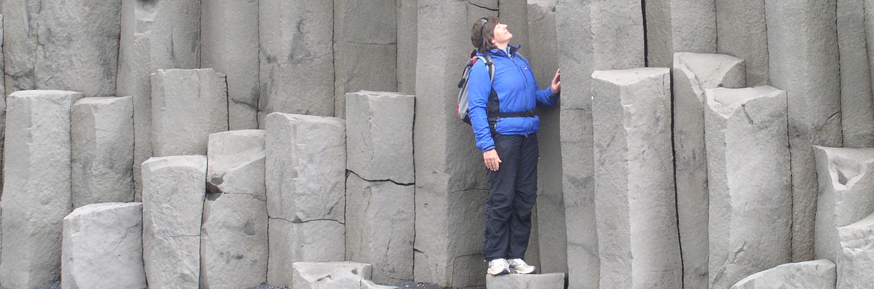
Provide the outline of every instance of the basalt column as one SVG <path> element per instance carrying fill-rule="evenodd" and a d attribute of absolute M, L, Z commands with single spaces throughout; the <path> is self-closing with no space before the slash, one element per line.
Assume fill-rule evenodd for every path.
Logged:
<path fill-rule="evenodd" d="M 841 248 L 838 228 L 849 225 L 874 213 L 874 163 L 874 149 L 868 148 L 836 148 L 813 146 L 816 162 L 819 187 L 817 198 L 817 205 L 815 225 L 815 258 L 820 259 L 838 260 Z"/>
<path fill-rule="evenodd" d="M 647 65 L 651 67 L 670 67 L 676 52 L 716 53 L 717 49 L 717 29 L 716 6 L 714 0 L 650 0 L 645 1 L 647 44 Z"/>
<path fill-rule="evenodd" d="M 766 25 L 765 0 L 707 0 L 715 2 L 717 27 L 717 53 L 734 56 L 746 60 L 746 83 L 750 86 L 765 85 L 769 83 L 768 73 L 769 69 L 769 44 L 768 29 Z"/>
<path fill-rule="evenodd" d="M 396 0 L 397 10 L 397 61 L 397 91 L 406 94 L 414 94 L 415 90 L 417 54 L 417 26 L 418 7 L 417 0 Z"/>
<path fill-rule="evenodd" d="M 159 70 L 151 75 L 152 114 L 151 145 L 154 156 L 190 155 L 194 154 L 203 155 L 207 153 L 208 138 L 210 134 L 228 130 L 228 102 L 226 80 L 226 76 L 211 69 L 170 69 Z"/>
<path fill-rule="evenodd" d="M 869 60 L 869 50 L 866 41 L 866 18 L 865 0 L 842 0 L 837 2 L 837 28 L 838 46 L 840 50 L 840 76 L 843 141 L 844 147 L 874 147 L 874 98 Z"/>

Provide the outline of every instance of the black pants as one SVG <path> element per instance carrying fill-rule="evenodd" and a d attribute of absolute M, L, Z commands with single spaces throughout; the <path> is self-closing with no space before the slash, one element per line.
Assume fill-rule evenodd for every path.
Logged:
<path fill-rule="evenodd" d="M 528 246 L 531 228 L 531 220 L 532 210 L 536 200 L 537 182 L 537 163 L 539 158 L 538 141 L 536 134 L 526 136 L 493 134 L 496 150 L 501 161 L 498 171 L 489 171 L 489 195 L 486 205 L 486 213 L 485 230 L 483 242 L 483 255 L 487 261 L 500 258 L 523 258 Z"/>

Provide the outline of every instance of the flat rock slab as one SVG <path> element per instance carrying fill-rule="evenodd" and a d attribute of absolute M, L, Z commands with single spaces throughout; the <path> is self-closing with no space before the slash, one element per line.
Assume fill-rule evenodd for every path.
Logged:
<path fill-rule="evenodd" d="M 874 149 L 868 148 L 837 148 L 813 146 L 817 167 L 819 190 L 817 199 L 815 256 L 821 259 L 837 260 L 840 255 L 841 246 L 838 228 L 849 225 L 874 213 L 874 185 Z"/>
<path fill-rule="evenodd" d="M 195 155 L 206 155 L 209 134 L 228 130 L 228 108 L 226 76 L 211 69 L 168 69 L 159 70 L 151 75 L 152 114 L 151 123 L 152 127 L 151 144 L 154 156 Z"/>
<path fill-rule="evenodd" d="M 565 288 L 565 273 L 550 273 L 548 274 L 531 274 L 527 275 L 517 274 L 513 274 L 497 276 L 487 275 L 486 278 L 486 288 L 491 289 L 561 289 Z"/>
<path fill-rule="evenodd" d="M 346 94 L 346 110 L 347 168 L 367 180 L 390 180 L 397 183 L 410 184 L 414 182 L 413 156 L 413 126 L 415 103 L 415 98 L 411 95 L 388 92 L 380 92 L 360 91 Z"/>
<path fill-rule="evenodd" d="M 859 221 L 849 225 L 838 228 L 841 250 L 837 258 L 837 288 L 846 289 L 860 289 L 869 287 L 871 283 L 874 284 L 874 277 L 871 273 L 874 268 L 874 234 L 874 213 Z"/>
<path fill-rule="evenodd" d="M 816 260 L 804 262 L 784 264 L 749 276 L 741 280 L 732 286 L 731 289 L 782 289 L 786 288 L 801 289 L 824 289 L 835 288 L 836 276 L 836 264 L 829 260 Z"/>
<path fill-rule="evenodd" d="M 369 279 L 372 269 L 369 264 L 352 262 L 295 262 L 293 265 L 293 286 L 290 288 L 301 289 L 339 289 L 360 288 L 361 280 Z"/>

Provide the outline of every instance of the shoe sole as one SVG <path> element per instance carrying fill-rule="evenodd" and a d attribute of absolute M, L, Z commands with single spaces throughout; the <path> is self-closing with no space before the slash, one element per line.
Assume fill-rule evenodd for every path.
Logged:
<path fill-rule="evenodd" d="M 506 275 L 511 273 L 509 269 L 506 269 L 501 272 L 497 274 L 494 274 L 488 273 L 489 275 L 496 276 Z"/>

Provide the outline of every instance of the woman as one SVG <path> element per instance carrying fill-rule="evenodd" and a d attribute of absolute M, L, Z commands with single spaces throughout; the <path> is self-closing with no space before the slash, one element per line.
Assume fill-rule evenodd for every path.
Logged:
<path fill-rule="evenodd" d="M 539 118 L 533 114 L 534 107 L 555 105 L 560 92 L 560 70 L 557 70 L 549 88 L 538 90 L 527 59 L 517 54 L 519 46 L 510 46 L 509 43 L 513 36 L 497 17 L 489 16 L 476 21 L 471 32 L 471 40 L 479 55 L 490 56 L 494 65 L 494 79 L 490 79 L 486 64 L 478 60 L 471 69 L 468 90 L 470 119 L 476 139 L 476 145 L 482 152 L 489 179 L 489 195 L 486 207 L 486 218 L 483 242 L 483 255 L 489 263 L 488 274 L 495 275 L 512 273 L 526 274 L 535 272 L 535 267 L 527 264 L 522 260 L 527 249 L 531 226 L 531 213 L 536 197 L 538 149 L 537 132 L 539 128 Z"/>

